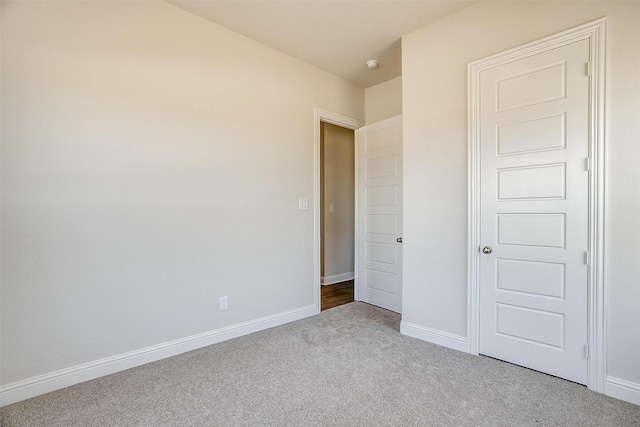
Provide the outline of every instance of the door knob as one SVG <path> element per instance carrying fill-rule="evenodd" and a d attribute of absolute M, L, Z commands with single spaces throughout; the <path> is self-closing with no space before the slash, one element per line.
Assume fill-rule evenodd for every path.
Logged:
<path fill-rule="evenodd" d="M 482 252 L 485 254 L 490 254 L 492 253 L 492 249 L 490 247 L 486 246 L 483 249 L 482 247 Z"/>
<path fill-rule="evenodd" d="M 403 238 L 402 237 L 399 237 L 395 240 L 399 243 L 402 243 L 403 242 Z"/>

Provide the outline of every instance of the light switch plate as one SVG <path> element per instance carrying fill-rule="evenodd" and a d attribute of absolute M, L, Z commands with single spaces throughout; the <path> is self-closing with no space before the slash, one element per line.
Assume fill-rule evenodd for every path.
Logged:
<path fill-rule="evenodd" d="M 300 198 L 299 201 L 299 210 L 307 210 L 308 208 L 308 199 L 306 198 Z"/>

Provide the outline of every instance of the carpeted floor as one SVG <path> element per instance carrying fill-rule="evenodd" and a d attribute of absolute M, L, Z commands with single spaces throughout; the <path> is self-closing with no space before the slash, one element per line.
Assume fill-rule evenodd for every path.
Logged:
<path fill-rule="evenodd" d="M 325 311 L 317 316 L 239 338 L 74 386 L 0 409 L 2 426 L 384 426 L 640 426 L 640 407 L 588 391 L 580 385 L 485 357 L 477 357 L 399 335 L 399 315 L 363 303 L 355 302 Z"/>

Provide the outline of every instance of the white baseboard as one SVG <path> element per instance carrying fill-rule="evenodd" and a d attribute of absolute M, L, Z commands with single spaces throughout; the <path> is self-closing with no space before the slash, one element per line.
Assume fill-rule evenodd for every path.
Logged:
<path fill-rule="evenodd" d="M 609 396 L 635 404 L 640 406 L 640 384 L 610 376 L 606 376 L 604 394 Z"/>
<path fill-rule="evenodd" d="M 468 352 L 467 339 L 464 337 L 442 331 L 403 321 L 401 321 L 400 330 L 402 334 L 464 352 Z M 606 376 L 604 394 L 609 396 L 635 404 L 640 406 L 640 384 L 610 376 Z"/>
<path fill-rule="evenodd" d="M 353 280 L 355 276 L 354 277 L 354 272 L 347 272 L 349 273 L 337 274 L 339 275 L 325 276 L 321 277 L 321 284 L 324 285 L 329 285 L 339 283 L 350 280 Z"/>
<path fill-rule="evenodd" d="M 417 338 L 432 343 L 457 350 L 459 351 L 468 352 L 466 337 L 461 336 L 438 330 L 407 322 L 402 321 L 400 325 L 400 330 L 401 334 Z"/>
<path fill-rule="evenodd" d="M 285 312 L 195 335 L 90 362 L 8 384 L 0 387 L 0 407 L 76 384 L 173 356 L 262 330 L 305 318 L 316 314 L 316 308 L 314 304 Z"/>

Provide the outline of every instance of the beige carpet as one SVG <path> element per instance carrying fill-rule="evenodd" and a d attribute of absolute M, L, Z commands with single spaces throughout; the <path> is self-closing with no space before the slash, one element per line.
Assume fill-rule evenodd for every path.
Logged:
<path fill-rule="evenodd" d="M 326 311 L 317 316 L 229 341 L 98 379 L 2 408 L 0 414 L 3 426 L 381 426 L 640 426 L 640 407 L 588 391 L 580 385 L 485 357 L 472 356 L 400 335 L 398 314 L 356 302 Z"/>

